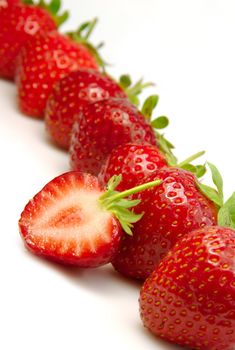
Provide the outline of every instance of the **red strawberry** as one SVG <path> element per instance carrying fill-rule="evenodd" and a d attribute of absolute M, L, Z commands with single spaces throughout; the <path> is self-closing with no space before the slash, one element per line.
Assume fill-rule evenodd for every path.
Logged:
<path fill-rule="evenodd" d="M 194 230 L 202 227 L 216 224 L 217 212 L 215 205 L 200 192 L 196 184 L 197 181 L 194 175 L 187 171 L 181 169 L 165 167 L 157 171 L 154 175 L 147 179 L 149 180 L 156 177 L 163 181 L 157 188 L 140 193 L 136 197 L 142 201 L 135 209 L 135 213 L 146 213 L 141 220 L 134 225 L 132 237 L 123 237 L 119 250 L 113 261 L 114 268 L 126 276 L 138 279 L 145 279 L 153 271 L 155 267 L 166 254 L 173 245 L 184 235 Z"/>
<path fill-rule="evenodd" d="M 84 108 L 83 113 L 79 114 L 75 122 L 72 133 L 70 150 L 71 166 L 73 170 L 80 169 L 78 170 L 89 172 L 96 175 L 99 174 L 101 167 L 113 149 L 117 146 L 132 142 L 137 144 L 148 143 L 156 146 L 156 138 L 154 132 L 149 123 L 139 111 L 125 99 L 120 99 L 110 98 L 89 105 Z"/>
<path fill-rule="evenodd" d="M 141 187 L 132 189 L 131 191 L 120 193 L 115 190 L 121 179 L 115 176 L 108 184 L 108 191 L 104 192 L 99 186 L 97 178 L 91 175 L 78 172 L 69 172 L 58 177 L 47 184 L 26 206 L 19 221 L 20 232 L 27 248 L 34 253 L 59 262 L 84 267 L 96 267 L 110 262 L 117 250 L 123 231 L 121 225 L 127 233 L 131 232 L 132 223 L 137 221 L 141 217 L 126 209 L 136 205 L 139 201 L 129 201 L 123 198 L 130 194 L 149 187 L 158 185 L 159 181 L 147 184 Z"/>
<path fill-rule="evenodd" d="M 140 145 L 129 143 L 130 144 L 121 145 L 116 148 L 112 150 L 101 170 L 99 177 L 100 183 L 105 187 L 110 178 L 116 174 L 122 174 L 122 180 L 120 184 L 117 189 L 122 191 L 135 186 L 144 182 L 144 179 L 156 173 L 157 170 L 167 165 L 166 159 L 158 148 L 154 146 L 146 144 L 144 145 Z"/>
<path fill-rule="evenodd" d="M 69 147 L 71 132 L 75 117 L 77 113 L 82 111 L 87 104 L 111 97 L 123 98 L 127 98 L 127 96 L 117 83 L 108 76 L 95 71 L 82 69 L 84 70 L 75 71 L 69 74 L 58 82 L 55 86 L 49 99 L 47 105 L 45 112 L 45 120 L 47 132 L 52 140 L 58 145 L 63 148 L 68 149 Z"/>
<path fill-rule="evenodd" d="M 33 117 L 43 118 L 47 101 L 53 89 L 54 84 L 59 80 L 71 72 L 83 68 L 98 69 L 97 61 L 94 53 L 83 44 L 76 42 L 68 36 L 62 35 L 55 31 L 45 34 L 38 35 L 23 48 L 19 57 L 19 66 L 17 70 L 17 79 L 19 106 L 24 113 Z"/>
<path fill-rule="evenodd" d="M 22 4 L 17 6 L 9 6 L 6 10 L 2 10 L 0 14 L 1 27 L 0 36 L 0 76 L 9 79 L 13 79 L 15 74 L 17 56 L 24 45 L 37 34 L 42 33 L 46 33 L 56 29 L 57 25 L 61 24 L 67 17 L 67 12 L 61 16 L 56 15 L 58 11 L 54 11 L 50 14 L 46 9 L 31 5 L 24 5 Z M 44 7 L 49 9 L 49 5 Z"/>
<path fill-rule="evenodd" d="M 193 349 L 208 350 L 231 350 L 235 348 L 235 231 L 229 228 L 215 226 L 202 228 L 183 237 L 167 255 L 143 285 L 140 295 L 140 310 L 143 323 L 149 330 L 158 336 L 165 339 Z"/>

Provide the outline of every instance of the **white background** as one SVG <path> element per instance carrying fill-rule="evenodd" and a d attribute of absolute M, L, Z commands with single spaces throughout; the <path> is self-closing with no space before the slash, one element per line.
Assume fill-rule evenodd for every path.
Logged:
<path fill-rule="evenodd" d="M 69 349 L 136 350 L 156 350 L 177 349 L 176 345 L 170 345 L 151 336 L 141 325 L 138 312 L 138 297 L 140 284 L 121 278 L 110 266 L 97 270 L 86 271 L 66 268 L 40 260 L 25 251 L 18 233 L 17 222 L 22 209 L 31 197 L 49 180 L 68 169 L 68 155 L 53 147 L 46 139 L 43 122 L 33 120 L 20 114 L 17 109 L 15 87 L 12 83 L 0 81 L 0 132 L 1 172 L 0 193 L 1 199 L 0 264 L 1 268 L 0 311 L 1 332 L 0 348 L 4 350 L 20 349 L 29 350 Z M 64 29 L 74 29 L 80 22 L 97 16 L 101 19 L 96 33 L 93 37 L 95 42 L 103 40 L 107 43 L 102 55 L 113 65 L 109 71 L 116 76 L 129 71 L 136 80 L 140 77 L 156 83 L 156 88 L 148 92 L 160 94 L 160 100 L 156 115 L 166 114 L 172 121 L 166 136 L 176 144 L 176 152 L 180 159 L 200 150 L 208 150 L 206 159 L 217 164 L 224 176 L 226 197 L 235 189 L 234 173 L 235 63 L 234 41 L 235 35 L 235 0 L 68 0 L 64 4 L 71 12 L 71 19 Z"/>

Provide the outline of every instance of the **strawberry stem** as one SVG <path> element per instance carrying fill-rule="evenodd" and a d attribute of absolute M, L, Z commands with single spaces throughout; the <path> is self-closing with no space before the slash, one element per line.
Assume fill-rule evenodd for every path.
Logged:
<path fill-rule="evenodd" d="M 140 101 L 138 97 L 139 94 L 146 88 L 154 85 L 153 83 L 149 82 L 143 83 L 143 79 L 138 80 L 135 84 L 132 85 L 132 81 L 130 75 L 126 74 L 123 74 L 119 79 L 119 84 L 123 90 L 124 90 L 130 101 L 132 103 L 136 106 L 138 107 L 140 105 Z"/>
<path fill-rule="evenodd" d="M 204 155 L 205 153 L 205 151 L 200 151 L 202 152 L 199 152 L 189 157 L 183 161 L 178 164 L 177 167 L 181 168 L 185 165 L 190 163 L 196 159 Z"/>
<path fill-rule="evenodd" d="M 135 187 L 113 195 L 109 197 L 107 202 L 111 202 L 110 203 L 119 199 L 122 199 L 136 193 L 143 191 L 152 187 L 157 186 L 160 184 L 161 184 L 161 180 L 154 180 L 156 181 L 149 182 Z"/>
<path fill-rule="evenodd" d="M 127 234 L 132 235 L 131 227 L 132 229 L 133 225 L 131 224 L 135 223 L 141 219 L 144 213 L 137 214 L 130 210 L 129 209 L 139 204 L 142 201 L 138 199 L 134 200 L 128 199 L 125 198 L 131 195 L 140 192 L 161 184 L 161 180 L 157 180 L 149 182 L 121 192 L 114 190 L 120 183 L 122 179 L 121 175 L 115 175 L 108 181 L 107 191 L 99 198 L 99 202 L 102 207 L 112 213 L 119 221 L 123 229 Z"/>

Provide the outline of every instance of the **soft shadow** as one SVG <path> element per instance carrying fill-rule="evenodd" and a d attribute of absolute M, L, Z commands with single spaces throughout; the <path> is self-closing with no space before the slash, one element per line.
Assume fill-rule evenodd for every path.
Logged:
<path fill-rule="evenodd" d="M 66 266 L 49 260 L 43 259 L 32 254 L 26 251 L 31 257 L 39 261 L 43 264 L 51 268 L 58 273 L 61 274 L 72 283 L 79 287 L 82 287 L 96 293 L 102 294 L 120 294 L 120 290 L 122 286 L 129 289 L 139 290 L 143 282 L 132 279 L 123 276 L 116 271 L 114 269 L 111 264 L 106 265 L 98 268 L 81 268 L 70 266 Z"/>
<path fill-rule="evenodd" d="M 53 142 L 47 133 L 46 128 L 45 130 L 45 126 L 42 131 L 41 129 L 40 137 L 42 141 L 55 150 L 61 153 L 62 154 L 67 154 L 68 152 L 68 150 L 66 150 L 60 147 Z"/>

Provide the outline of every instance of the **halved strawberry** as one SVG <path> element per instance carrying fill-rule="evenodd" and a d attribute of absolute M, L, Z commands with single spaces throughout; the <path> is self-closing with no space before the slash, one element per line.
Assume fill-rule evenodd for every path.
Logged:
<path fill-rule="evenodd" d="M 127 192 L 120 193 L 114 190 L 121 180 L 115 176 L 109 183 L 107 193 L 100 188 L 97 178 L 91 175 L 78 172 L 69 172 L 57 177 L 46 185 L 26 206 L 19 221 L 20 232 L 27 248 L 36 254 L 61 263 L 85 267 L 96 267 L 110 262 L 117 250 L 124 229 L 127 233 L 131 232 L 131 223 L 135 222 L 143 215 L 137 215 L 127 209 L 138 204 L 140 201 L 129 201 L 124 199 L 125 196 L 135 192 L 158 184 L 159 180 Z"/>

